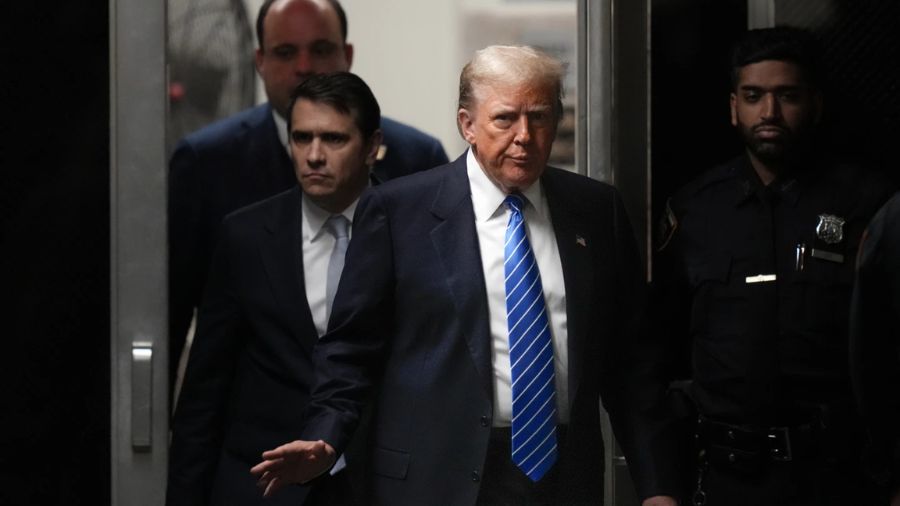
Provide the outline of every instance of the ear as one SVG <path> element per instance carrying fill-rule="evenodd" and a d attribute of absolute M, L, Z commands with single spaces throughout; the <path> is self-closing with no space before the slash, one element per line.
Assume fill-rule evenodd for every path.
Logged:
<path fill-rule="evenodd" d="M 348 72 L 352 64 L 354 52 L 354 48 L 352 44 L 346 43 L 344 45 L 344 54 L 347 65 Z"/>
<path fill-rule="evenodd" d="M 377 129 L 370 137 L 367 145 L 365 163 L 369 167 L 373 167 L 377 159 L 377 155 L 383 140 L 383 134 L 381 129 Z"/>
<path fill-rule="evenodd" d="M 264 57 L 264 53 L 262 48 L 257 48 L 255 52 L 255 66 L 258 73 L 261 74 L 261 68 L 263 64 Z"/>
<path fill-rule="evenodd" d="M 474 116 L 468 109 L 460 108 L 457 117 L 458 127 L 462 136 L 470 145 L 474 145 L 476 137 L 475 135 Z"/>
<path fill-rule="evenodd" d="M 737 126 L 738 122 L 736 107 L 736 103 L 737 99 L 736 93 L 732 92 L 730 95 L 730 103 L 731 123 L 733 126 Z"/>

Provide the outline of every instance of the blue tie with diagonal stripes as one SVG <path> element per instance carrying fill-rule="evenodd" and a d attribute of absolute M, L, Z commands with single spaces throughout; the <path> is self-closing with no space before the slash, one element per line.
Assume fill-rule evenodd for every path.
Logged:
<path fill-rule="evenodd" d="M 506 197 L 505 202 L 511 212 L 505 239 L 505 284 L 512 385 L 512 461 L 533 481 L 539 481 L 557 460 L 555 387 L 552 343 L 538 266 L 527 237 L 523 213 L 525 201 L 521 195 L 511 194 Z"/>

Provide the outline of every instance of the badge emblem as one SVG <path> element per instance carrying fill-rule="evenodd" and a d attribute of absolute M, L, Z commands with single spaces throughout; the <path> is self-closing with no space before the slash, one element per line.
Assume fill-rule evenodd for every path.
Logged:
<path fill-rule="evenodd" d="M 816 230 L 817 236 L 819 238 L 828 244 L 836 244 L 842 241 L 843 237 L 843 227 L 845 220 L 835 215 L 823 214 L 818 216 L 819 220 Z"/>

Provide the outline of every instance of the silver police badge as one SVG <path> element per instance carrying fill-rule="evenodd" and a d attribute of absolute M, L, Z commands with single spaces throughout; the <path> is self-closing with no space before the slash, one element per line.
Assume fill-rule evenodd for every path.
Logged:
<path fill-rule="evenodd" d="M 816 228 L 817 237 L 828 244 L 836 244 L 842 241 L 843 237 L 843 226 L 845 222 L 844 219 L 834 215 L 823 214 L 818 216 L 819 220 L 818 224 Z"/>

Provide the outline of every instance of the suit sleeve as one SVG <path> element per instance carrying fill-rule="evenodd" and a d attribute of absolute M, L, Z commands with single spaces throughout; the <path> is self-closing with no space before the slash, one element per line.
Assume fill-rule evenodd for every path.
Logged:
<path fill-rule="evenodd" d="M 192 346 L 187 370 L 173 420 L 168 479 L 167 506 L 207 505 L 224 435 L 224 423 L 227 401 L 242 344 L 242 317 L 233 288 L 233 261 L 230 257 L 233 241 L 227 239 L 227 228 L 215 255 L 208 286 L 198 318 L 198 327 Z"/>
<path fill-rule="evenodd" d="M 677 468 L 677 436 L 675 420 L 671 415 L 666 404 L 666 377 L 663 365 L 664 348 L 660 339 L 648 330 L 646 322 L 647 288 L 642 274 L 641 259 L 630 223 L 619 195 L 615 192 L 612 205 L 615 218 L 616 261 L 619 275 L 618 292 L 621 296 L 618 313 L 622 316 L 613 348 L 617 354 L 617 360 L 612 361 L 615 365 L 601 383 L 607 386 L 603 393 L 603 402 L 609 413 L 615 435 L 625 454 L 639 496 L 643 499 L 657 495 L 679 496 L 680 477 Z"/>
<path fill-rule="evenodd" d="M 169 341 L 170 359 L 169 364 L 170 386 L 174 385 L 179 360 L 193 316 L 194 308 L 199 306 L 204 278 L 209 267 L 202 262 L 201 249 L 201 190 L 199 182 L 199 160 L 194 148 L 183 139 L 177 146 L 170 161 L 168 189 L 169 271 Z"/>
<path fill-rule="evenodd" d="M 856 397 L 868 431 L 866 455 L 869 471 L 876 485 L 894 493 L 900 490 L 900 400 L 897 394 L 897 387 L 900 383 L 900 197 L 895 197 L 873 219 L 861 244 L 851 309 L 850 336 L 850 370 Z"/>
<path fill-rule="evenodd" d="M 364 194 L 359 204 L 354 218 L 353 233 L 335 300 L 327 334 L 320 339 L 314 351 L 316 382 L 311 402 L 306 412 L 303 440 L 325 440 L 339 452 L 344 450 L 359 422 L 360 417 L 373 387 L 381 376 L 383 357 L 393 326 L 393 259 L 391 234 L 387 213 L 375 189 Z"/>

